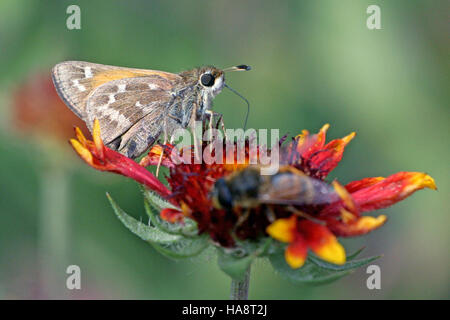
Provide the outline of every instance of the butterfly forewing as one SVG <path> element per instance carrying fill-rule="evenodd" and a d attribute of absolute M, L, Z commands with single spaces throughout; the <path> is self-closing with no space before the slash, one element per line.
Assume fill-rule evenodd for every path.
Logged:
<path fill-rule="evenodd" d="M 121 79 L 157 75 L 162 78 L 175 82 L 180 80 L 180 76 L 176 74 L 153 70 L 139 69 L 118 67 L 79 61 L 66 61 L 55 66 L 52 71 L 52 77 L 56 88 L 59 95 L 74 113 L 85 121 L 86 111 L 86 103 L 89 96 L 95 89 L 104 84 L 111 81 Z"/>

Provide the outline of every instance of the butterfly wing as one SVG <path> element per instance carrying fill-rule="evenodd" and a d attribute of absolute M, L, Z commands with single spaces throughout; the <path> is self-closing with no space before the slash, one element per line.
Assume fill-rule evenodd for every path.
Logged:
<path fill-rule="evenodd" d="M 269 183 L 265 183 L 259 192 L 258 198 L 261 203 L 285 205 L 321 205 L 331 203 L 339 200 L 339 197 L 332 186 L 320 180 L 312 178 L 299 171 L 284 171 L 271 176 L 266 176 L 266 179 L 270 179 Z"/>
<path fill-rule="evenodd" d="M 86 116 L 86 103 L 88 98 L 94 90 L 102 85 L 111 81 L 122 79 L 140 77 L 152 76 L 156 75 L 170 82 L 175 82 L 181 79 L 179 75 L 171 73 L 154 70 L 139 69 L 118 67 L 79 61 L 67 61 L 57 64 L 52 71 L 52 76 L 55 87 L 59 95 L 72 111 L 79 117 L 84 120 Z"/>
<path fill-rule="evenodd" d="M 101 129 L 102 138 L 106 145 L 108 144 L 131 129 L 136 124 L 144 118 L 156 120 L 166 112 L 172 99 L 171 90 L 173 84 L 169 81 L 156 75 L 142 77 L 128 78 L 110 81 L 101 85 L 88 96 L 86 104 L 85 117 L 85 122 L 91 131 L 95 119 L 99 120 Z M 155 124 L 161 126 L 161 121 Z"/>
<path fill-rule="evenodd" d="M 105 144 L 133 158 L 137 157 L 147 149 L 161 134 L 164 115 L 173 100 L 171 90 L 177 82 L 182 79 L 179 75 L 162 71 L 128 68 L 111 66 L 79 61 L 69 61 L 58 64 L 53 68 L 52 77 L 58 93 L 71 110 L 78 116 L 85 121 L 91 131 L 95 119 L 99 119 L 102 138 Z"/>

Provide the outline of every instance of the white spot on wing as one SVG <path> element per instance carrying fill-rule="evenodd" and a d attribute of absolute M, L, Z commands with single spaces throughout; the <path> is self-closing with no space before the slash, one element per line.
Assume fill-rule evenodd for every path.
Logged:
<path fill-rule="evenodd" d="M 82 86 L 79 82 L 79 79 L 74 79 L 76 80 L 72 80 L 72 82 L 77 89 L 82 92 L 87 90 L 86 89 L 83 85 Z"/>
<path fill-rule="evenodd" d="M 121 93 L 126 91 L 126 84 L 118 84 L 118 93 Z"/>
<path fill-rule="evenodd" d="M 148 85 L 151 90 L 155 90 L 159 89 L 159 86 L 156 85 L 152 83 L 149 83 Z"/>
<path fill-rule="evenodd" d="M 108 105 L 114 103 L 116 101 L 115 96 L 115 94 L 110 94 L 109 97 Z"/>
<path fill-rule="evenodd" d="M 143 106 L 138 100 L 135 105 L 135 106 L 139 107 L 143 107 Z"/>
<path fill-rule="evenodd" d="M 117 120 L 120 124 L 122 126 L 129 126 L 131 123 L 121 112 L 113 108 L 109 108 L 109 101 L 108 104 L 101 106 L 98 108 L 98 112 L 100 113 L 102 118 L 104 117 L 108 117 L 111 119 Z"/>
<path fill-rule="evenodd" d="M 93 76 L 92 70 L 91 67 L 88 66 L 84 68 L 85 78 L 92 78 Z"/>

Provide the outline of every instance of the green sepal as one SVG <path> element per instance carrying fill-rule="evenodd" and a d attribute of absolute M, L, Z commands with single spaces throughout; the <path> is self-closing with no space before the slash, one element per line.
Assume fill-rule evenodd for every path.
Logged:
<path fill-rule="evenodd" d="M 208 247 L 209 243 L 207 237 L 202 235 L 195 238 L 190 238 L 180 237 L 180 240 L 170 243 L 151 243 L 154 248 L 159 252 L 164 255 L 170 258 L 178 259 L 189 258 L 198 255 Z"/>
<path fill-rule="evenodd" d="M 158 251 L 164 255 L 173 258 L 186 258 L 195 256 L 202 252 L 207 247 L 209 243 L 205 236 L 198 236 L 195 238 L 187 238 L 180 235 L 176 235 L 165 232 L 156 227 L 150 226 L 136 220 L 121 209 L 107 192 L 107 197 L 111 204 L 115 213 L 121 222 L 131 231 L 142 239 L 148 242 Z"/>
<path fill-rule="evenodd" d="M 380 258 L 382 256 L 375 256 L 357 260 L 351 260 L 342 265 L 338 265 L 330 263 L 327 262 L 311 254 L 310 259 L 313 263 L 322 268 L 329 270 L 338 271 L 342 271 L 356 269 L 363 266 L 368 264 Z"/>
<path fill-rule="evenodd" d="M 352 272 L 350 271 L 343 271 L 337 272 L 324 269 L 311 262 L 309 256 L 305 263 L 301 268 L 295 269 L 291 268 L 286 262 L 283 250 L 277 253 L 269 256 L 269 260 L 274 268 L 282 277 L 287 279 L 296 284 L 300 284 L 317 285 L 329 283 L 334 281 Z"/>
<path fill-rule="evenodd" d="M 352 254 L 348 255 L 346 259 L 348 260 L 346 261 L 349 261 L 355 259 L 365 248 L 365 246 L 362 247 Z"/>
<path fill-rule="evenodd" d="M 141 190 L 143 193 L 146 200 L 156 208 L 164 209 L 165 208 L 169 208 L 181 211 L 182 210 L 171 203 L 165 200 L 154 192 L 147 189 L 141 186 L 140 185 Z"/>
<path fill-rule="evenodd" d="M 131 216 L 121 209 L 108 193 L 105 193 L 116 215 L 123 224 L 132 232 L 138 236 L 142 239 L 149 242 L 159 244 L 168 244 L 176 242 L 180 240 L 181 236 L 174 235 L 166 233 L 154 227 L 145 224 L 137 220 Z"/>
<path fill-rule="evenodd" d="M 353 272 L 358 268 L 368 264 L 373 261 L 379 258 L 378 256 L 357 260 L 350 260 L 357 256 L 362 250 L 362 249 L 348 257 L 349 261 L 342 265 L 335 265 L 324 261 L 316 257 L 310 252 L 305 263 L 301 268 L 295 269 L 291 268 L 285 261 L 284 250 L 278 252 L 269 256 L 269 259 L 274 269 L 283 277 L 297 284 L 320 285 L 329 283 L 337 280 Z"/>
<path fill-rule="evenodd" d="M 181 235 L 187 237 L 196 237 L 198 233 L 197 223 L 193 220 L 185 217 L 183 223 L 171 223 L 163 220 L 160 216 L 160 211 L 163 209 L 168 208 L 181 211 L 181 209 L 176 207 L 163 199 L 151 191 L 150 190 L 142 189 L 144 196 L 144 204 L 145 210 L 151 221 L 154 226 L 167 233 L 177 235 Z"/>

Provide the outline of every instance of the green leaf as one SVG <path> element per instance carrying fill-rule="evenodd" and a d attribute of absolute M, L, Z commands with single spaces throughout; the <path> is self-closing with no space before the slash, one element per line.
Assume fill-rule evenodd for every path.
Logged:
<path fill-rule="evenodd" d="M 365 246 L 362 247 L 352 254 L 351 254 L 347 256 L 347 261 L 349 261 L 355 259 L 365 248 Z"/>
<path fill-rule="evenodd" d="M 149 226 L 137 220 L 129 215 L 121 209 L 107 192 L 107 197 L 115 213 L 121 222 L 132 232 L 138 236 L 142 239 L 154 243 L 165 244 L 169 244 L 178 241 L 182 237 L 169 234 L 162 231 L 154 227 Z"/>
<path fill-rule="evenodd" d="M 351 270 L 343 271 L 333 271 L 321 268 L 315 264 L 310 261 L 309 256 L 305 264 L 300 268 L 296 269 L 292 269 L 285 261 L 284 252 L 280 250 L 278 253 L 269 256 L 270 261 L 275 270 L 281 274 L 281 276 L 297 284 L 301 284 L 318 285 L 329 283 L 334 281 L 352 272 Z"/>
<path fill-rule="evenodd" d="M 144 204 L 146 212 L 155 226 L 165 232 L 170 234 L 181 235 L 188 237 L 196 237 L 198 234 L 198 230 L 197 223 L 193 220 L 185 217 L 183 223 L 172 223 L 165 221 L 160 217 L 160 213 L 162 209 L 168 208 L 181 211 L 181 209 L 168 202 L 155 193 L 145 188 L 141 187 L 145 199 Z"/>
<path fill-rule="evenodd" d="M 143 193 L 146 200 L 154 207 L 160 211 L 161 209 L 168 208 L 174 209 L 180 211 L 182 210 L 162 198 L 154 192 L 144 188 L 145 187 L 141 187 L 141 189 Z"/>
<path fill-rule="evenodd" d="M 158 251 L 164 255 L 173 258 L 186 258 L 195 256 L 202 252 L 209 244 L 205 236 L 198 236 L 195 238 L 188 238 L 181 236 L 167 233 L 161 230 L 156 227 L 152 227 L 138 221 L 123 211 L 115 202 L 107 192 L 107 196 L 116 214 L 123 224 L 131 231 L 142 239 L 148 242 Z"/>
<path fill-rule="evenodd" d="M 196 222 L 188 218 L 184 218 L 183 223 L 172 223 L 162 220 L 159 213 L 160 209 L 155 208 L 151 203 L 150 204 L 146 198 L 144 201 L 144 207 L 146 212 L 154 226 L 163 231 L 170 234 L 178 235 L 182 235 L 188 237 L 196 237 L 198 234 L 198 230 Z"/>
<path fill-rule="evenodd" d="M 170 243 L 151 243 L 155 249 L 164 255 L 170 258 L 180 259 L 185 258 L 189 258 L 198 255 L 210 244 L 205 236 L 200 236 L 196 238 L 188 238 L 180 237 L 180 240 Z"/>
<path fill-rule="evenodd" d="M 315 264 L 320 267 L 328 270 L 341 271 L 356 269 L 363 266 L 368 264 L 376 260 L 382 256 L 377 256 L 356 260 L 347 261 L 344 265 L 336 265 L 322 260 L 315 256 L 311 254 L 310 253 L 309 259 Z"/>
<path fill-rule="evenodd" d="M 356 260 L 350 260 L 358 255 L 364 248 L 362 248 L 355 253 L 347 257 L 348 262 L 343 265 L 336 265 L 324 261 L 315 256 L 310 252 L 305 263 L 301 268 L 293 269 L 286 263 L 284 255 L 284 250 L 281 250 L 275 254 L 269 256 L 270 261 L 275 270 L 279 272 L 283 277 L 288 279 L 297 284 L 304 284 L 317 285 L 329 283 L 351 273 L 356 269 L 365 265 L 379 258 L 379 256 Z"/>

